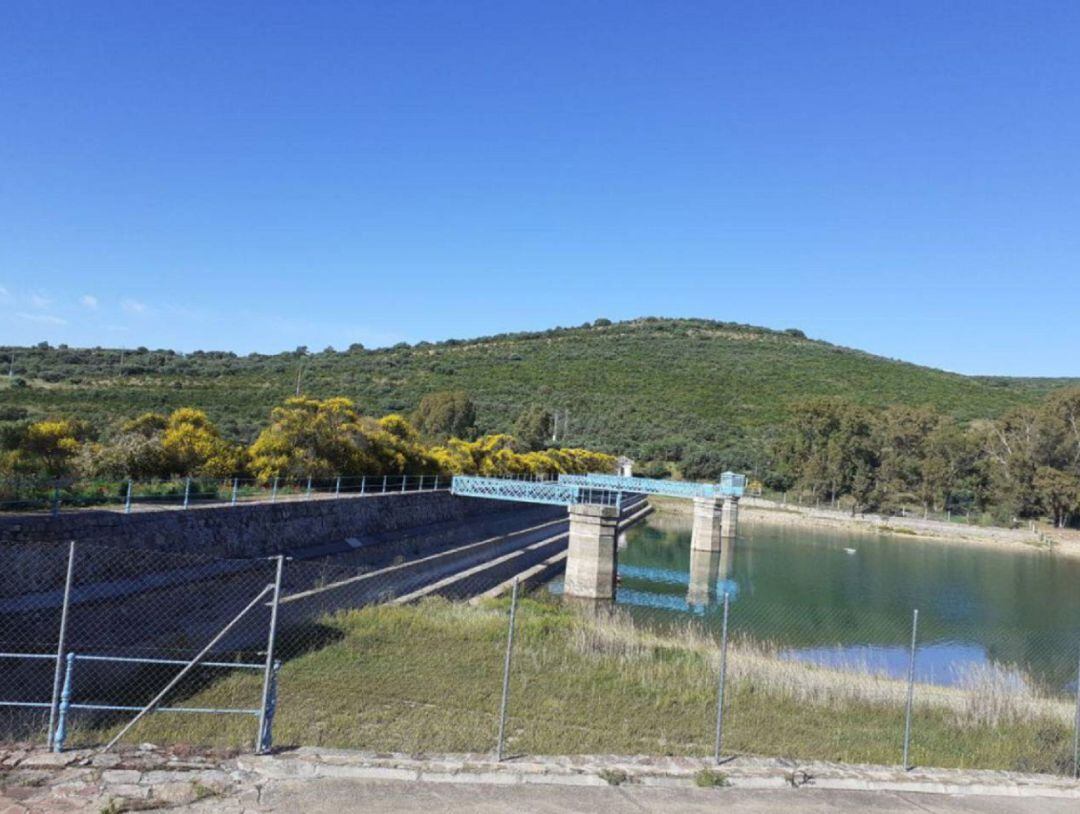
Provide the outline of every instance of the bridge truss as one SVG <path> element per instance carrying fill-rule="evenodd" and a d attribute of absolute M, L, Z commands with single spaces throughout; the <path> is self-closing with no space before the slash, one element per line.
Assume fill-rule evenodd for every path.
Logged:
<path fill-rule="evenodd" d="M 450 492 L 459 496 L 566 506 L 586 504 L 620 506 L 621 502 L 621 491 L 584 484 L 564 483 L 560 481 L 531 481 L 502 478 L 467 476 L 453 476 Z"/>
<path fill-rule="evenodd" d="M 730 472 L 724 472 L 719 483 L 703 483 L 611 475 L 592 473 L 585 475 L 559 475 L 558 482 L 562 484 L 599 489 L 605 489 L 631 493 L 653 494 L 684 498 L 692 498 L 741 497 L 745 491 L 746 475 Z"/>

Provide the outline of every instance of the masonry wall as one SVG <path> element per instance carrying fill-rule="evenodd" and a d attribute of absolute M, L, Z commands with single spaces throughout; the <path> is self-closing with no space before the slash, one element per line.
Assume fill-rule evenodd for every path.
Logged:
<path fill-rule="evenodd" d="M 293 549 L 344 540 L 351 537 L 383 536 L 415 527 L 482 518 L 521 509 L 517 504 L 458 497 L 444 491 L 435 491 L 251 504 L 158 511 L 138 511 L 128 515 L 114 511 L 65 512 L 55 517 L 44 515 L 0 515 L 0 545 L 75 541 L 88 544 L 233 558 L 270 556 Z"/>

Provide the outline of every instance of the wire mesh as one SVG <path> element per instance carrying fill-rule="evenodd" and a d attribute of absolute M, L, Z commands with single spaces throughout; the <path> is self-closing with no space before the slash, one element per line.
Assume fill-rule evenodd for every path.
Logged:
<path fill-rule="evenodd" d="M 912 698 L 910 765 L 1073 773 L 1079 638 L 1058 625 L 1025 626 L 979 620 L 979 650 L 959 644 L 957 622 L 938 609 L 921 609 L 910 685 L 912 610 L 898 602 L 877 607 L 815 603 L 812 593 L 767 598 L 740 595 L 719 552 L 651 567 L 651 595 L 633 565 L 622 565 L 617 603 L 576 601 L 541 588 L 520 593 L 507 689 L 505 755 L 599 753 L 713 756 L 722 644 L 714 618 L 730 590 L 723 715 L 723 758 L 745 755 L 897 765 L 902 762 L 908 692 Z M 496 752 L 509 624 L 508 580 L 533 567 L 547 565 L 565 549 L 566 513 L 536 506 L 489 519 L 484 539 L 461 537 L 461 528 L 437 525 L 284 563 L 276 636 L 277 696 L 274 741 L 279 746 L 315 745 L 410 753 Z M 271 606 L 264 589 L 275 579 L 275 559 L 228 559 L 76 544 L 62 672 L 69 685 L 65 722 L 68 747 L 106 743 L 254 599 L 253 607 L 125 739 L 252 748 L 261 707 Z M 51 709 L 69 546 L 38 544 L 0 547 L 0 737 L 44 743 Z"/>

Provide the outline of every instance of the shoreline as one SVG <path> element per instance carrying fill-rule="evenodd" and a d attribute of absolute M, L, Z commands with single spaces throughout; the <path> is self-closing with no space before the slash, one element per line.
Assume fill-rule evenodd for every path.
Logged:
<path fill-rule="evenodd" d="M 1056 538 L 1037 531 L 964 525 L 914 517 L 891 517 L 874 514 L 852 515 L 844 511 L 779 504 L 762 498 L 743 497 L 738 505 L 740 522 L 808 528 L 828 528 L 854 532 L 882 534 L 897 537 L 1015 551 L 1033 552 L 1080 558 L 1080 539 Z M 692 510 L 690 502 L 650 494 L 649 501 L 660 514 L 690 515 Z"/>

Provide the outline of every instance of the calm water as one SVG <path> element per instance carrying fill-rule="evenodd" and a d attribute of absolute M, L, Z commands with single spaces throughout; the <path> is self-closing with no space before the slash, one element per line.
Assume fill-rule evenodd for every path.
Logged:
<path fill-rule="evenodd" d="M 630 530 L 619 553 L 618 602 L 640 620 L 654 625 L 695 619 L 718 631 L 722 620 L 722 595 L 729 592 L 731 632 L 774 641 L 787 657 L 837 665 L 865 666 L 897 676 L 906 675 L 913 609 L 919 608 L 919 649 L 915 668 L 920 681 L 955 684 L 966 667 L 979 664 L 1018 665 L 1047 690 L 1064 691 L 1075 688 L 1080 642 L 1080 562 L 1033 550 L 1015 551 L 921 540 L 905 536 L 854 534 L 834 530 L 743 524 L 740 538 L 721 555 L 690 551 L 689 518 L 653 515 L 648 524 Z"/>

